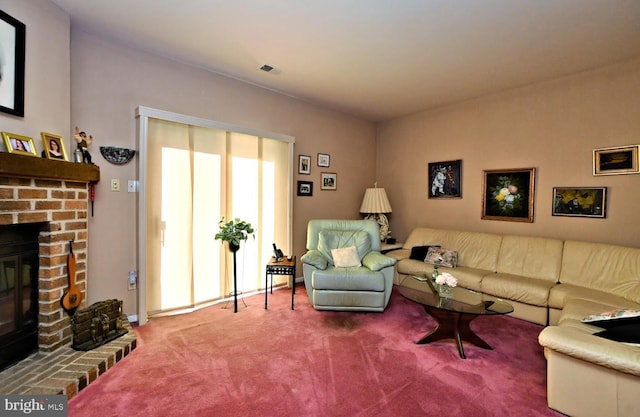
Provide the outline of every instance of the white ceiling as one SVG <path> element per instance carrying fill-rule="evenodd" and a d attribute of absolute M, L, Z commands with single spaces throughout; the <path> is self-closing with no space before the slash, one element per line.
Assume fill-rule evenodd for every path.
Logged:
<path fill-rule="evenodd" d="M 100 35 L 109 39 L 372 121 L 380 121 L 495 92 L 606 65 L 640 56 L 640 0 L 52 0 L 71 16 L 72 28 Z M 258 69 L 264 63 L 276 68 L 268 74 Z"/>

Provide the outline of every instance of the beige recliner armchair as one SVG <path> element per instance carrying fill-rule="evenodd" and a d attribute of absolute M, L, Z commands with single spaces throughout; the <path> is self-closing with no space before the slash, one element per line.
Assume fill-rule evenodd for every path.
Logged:
<path fill-rule="evenodd" d="M 305 286 L 311 303 L 316 310 L 369 311 L 383 312 L 386 307 L 392 291 L 395 259 L 380 253 L 379 225 L 374 220 L 326 220 L 312 220 L 308 223 L 306 247 L 308 251 L 301 257 Z"/>

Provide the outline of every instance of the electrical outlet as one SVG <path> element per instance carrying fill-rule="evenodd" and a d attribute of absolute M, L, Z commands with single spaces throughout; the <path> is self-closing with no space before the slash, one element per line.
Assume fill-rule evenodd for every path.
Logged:
<path fill-rule="evenodd" d="M 118 179 L 111 179 L 111 191 L 116 191 L 116 192 L 120 191 L 120 180 Z"/>
<path fill-rule="evenodd" d="M 128 283 L 128 290 L 135 290 L 137 287 L 137 276 L 136 271 L 131 271 L 129 272 Z"/>

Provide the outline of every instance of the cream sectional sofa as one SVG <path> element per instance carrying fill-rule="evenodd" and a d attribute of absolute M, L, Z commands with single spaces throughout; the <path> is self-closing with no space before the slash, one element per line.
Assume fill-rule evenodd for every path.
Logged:
<path fill-rule="evenodd" d="M 584 317 L 617 309 L 640 309 L 640 249 L 611 245 L 546 238 L 470 232 L 420 227 L 413 230 L 402 248 L 387 254 L 397 259 L 394 282 L 398 286 L 411 285 L 413 275 L 431 274 L 434 266 L 419 260 L 410 259 L 411 249 L 418 246 L 436 245 L 458 252 L 458 262 L 455 268 L 440 267 L 440 272 L 448 272 L 458 278 L 458 285 L 505 299 L 515 307 L 512 316 L 547 326 L 540 334 L 539 341 L 544 348 L 547 364 L 547 382 L 548 406 L 570 416 L 640 416 L 640 347 L 608 340 L 593 334 L 603 329 L 581 322 Z"/>

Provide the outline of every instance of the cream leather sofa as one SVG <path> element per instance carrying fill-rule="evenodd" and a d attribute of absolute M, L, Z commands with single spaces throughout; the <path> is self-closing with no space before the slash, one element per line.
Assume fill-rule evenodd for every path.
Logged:
<path fill-rule="evenodd" d="M 458 278 L 458 285 L 505 299 L 515 307 L 512 316 L 547 326 L 539 335 L 539 343 L 543 346 L 547 360 L 547 390 L 549 407 L 571 416 L 601 417 L 606 416 L 640 416 L 640 347 L 609 340 L 592 334 L 603 329 L 581 322 L 584 317 L 617 309 L 640 309 L 640 249 L 610 245 L 545 238 L 458 231 L 420 227 L 413 230 L 402 248 L 387 254 L 397 259 L 394 284 L 411 286 L 412 275 L 431 274 L 434 265 L 409 258 L 412 248 L 418 246 L 437 245 L 458 252 L 458 263 L 456 268 L 439 267 L 441 272 L 448 272 Z"/>

